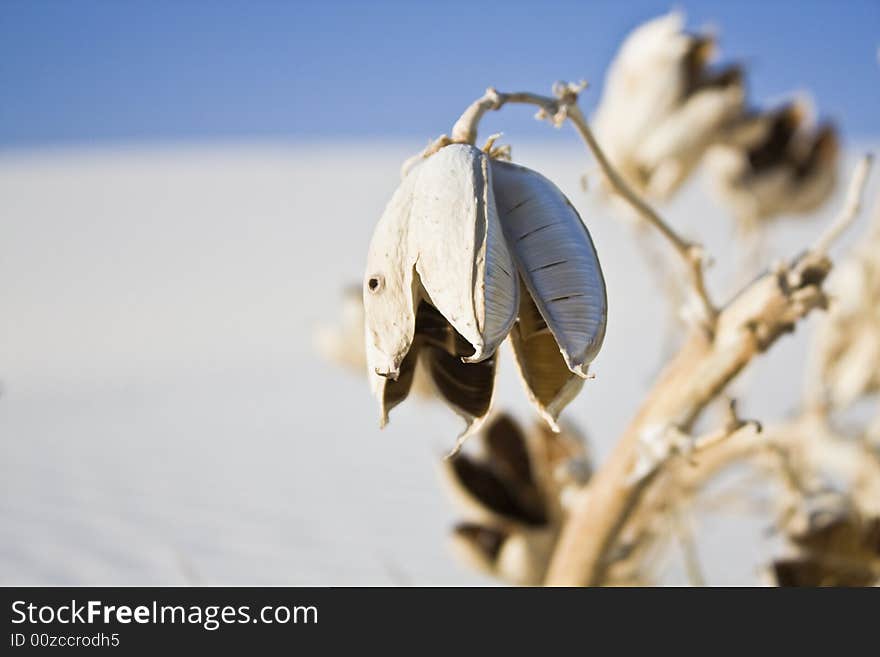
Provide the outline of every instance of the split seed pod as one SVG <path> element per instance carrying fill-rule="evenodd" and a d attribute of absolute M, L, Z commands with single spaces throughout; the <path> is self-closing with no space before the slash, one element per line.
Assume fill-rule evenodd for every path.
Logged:
<path fill-rule="evenodd" d="M 385 423 L 389 409 L 407 396 L 420 351 L 425 353 L 430 374 L 439 392 L 468 423 L 467 433 L 489 412 L 494 384 L 495 351 L 516 323 L 514 347 L 525 382 L 540 412 L 553 424 L 561 408 L 575 395 L 604 338 L 607 309 L 604 280 L 589 233 L 568 200 L 549 180 L 528 169 L 493 159 L 472 145 L 450 144 L 408 170 L 378 224 L 370 246 L 364 292 L 367 366 Z"/>
<path fill-rule="evenodd" d="M 743 231 L 753 230 L 763 221 L 771 220 L 784 215 L 807 214 L 816 210 L 829 198 L 836 184 L 839 142 L 835 128 L 829 124 L 808 126 L 809 104 L 800 100 L 769 111 L 756 111 L 745 115 L 728 127 L 723 143 L 716 146 L 707 161 L 717 196 L 732 209 Z"/>
<path fill-rule="evenodd" d="M 553 434 L 542 424 L 525 433 L 514 420 L 505 414 L 498 414 L 480 432 L 482 455 L 477 457 L 461 454 L 442 462 L 443 480 L 460 509 L 464 519 L 453 528 L 452 544 L 457 556 L 470 566 L 511 583 L 535 586 L 543 580 L 564 516 L 563 499 L 568 492 L 584 485 L 589 477 L 589 465 L 582 436 L 571 430 Z"/>
<path fill-rule="evenodd" d="M 381 408 L 383 424 L 390 409 L 408 395 L 420 348 L 426 343 L 432 345 L 429 368 L 439 391 L 466 420 L 469 428 L 489 411 L 494 379 L 494 353 L 516 319 L 518 292 L 513 264 L 504 242 L 494 202 L 488 156 L 474 147 L 458 145 L 446 147 L 411 170 L 405 177 L 379 221 L 370 246 L 364 294 L 367 365 Z"/>
<path fill-rule="evenodd" d="M 745 87 L 741 67 L 734 65 L 717 68 L 709 64 L 716 48 L 714 36 L 710 34 L 692 34 L 685 31 L 685 19 L 682 13 L 673 12 L 640 25 L 625 40 L 609 68 L 594 124 L 597 138 L 616 169 L 639 190 L 655 198 L 665 199 L 672 195 L 688 177 L 727 123 L 741 114 L 745 100 Z"/>
<path fill-rule="evenodd" d="M 413 341 L 416 309 L 420 300 L 428 300 L 472 347 L 466 362 L 478 362 L 491 356 L 513 324 L 518 303 L 518 288 L 513 277 L 513 265 L 502 236 L 492 193 L 488 156 L 474 147 L 454 145 L 443 149 L 412 170 L 404 179 L 379 222 L 370 245 L 364 294 L 368 368 L 378 376 L 396 378 Z"/>
<path fill-rule="evenodd" d="M 604 338 L 607 316 L 607 302 L 604 280 L 592 240 L 574 207 L 556 186 L 538 173 L 517 165 L 497 161 L 493 163 L 496 196 L 502 219 L 502 225 L 526 292 L 522 293 L 518 320 L 511 335 L 516 361 L 531 398 L 541 415 L 554 427 L 560 411 L 581 389 L 589 365 L 598 353 Z"/>

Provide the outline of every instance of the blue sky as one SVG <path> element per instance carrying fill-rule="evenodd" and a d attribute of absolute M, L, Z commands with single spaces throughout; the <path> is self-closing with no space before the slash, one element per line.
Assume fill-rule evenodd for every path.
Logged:
<path fill-rule="evenodd" d="M 655 2 L 651 0 L 558 2 L 535 0 L 528 2 L 308 2 L 84 1 L 0 0 L 0 148 L 116 142 L 273 138 L 430 137 L 447 130 L 465 104 L 491 84 L 500 88 L 545 91 L 555 79 L 588 78 L 594 87 L 583 99 L 587 109 L 594 107 L 607 65 L 622 37 L 638 23 L 676 6 L 686 9 L 692 27 L 711 24 L 720 28 L 723 55 L 749 63 L 752 99 L 767 102 L 794 90 L 811 89 L 821 114 L 837 120 L 849 138 L 880 135 L 880 0 L 800 1 Z M 535 136 L 541 129 L 522 108 L 505 117 L 505 132 Z"/>

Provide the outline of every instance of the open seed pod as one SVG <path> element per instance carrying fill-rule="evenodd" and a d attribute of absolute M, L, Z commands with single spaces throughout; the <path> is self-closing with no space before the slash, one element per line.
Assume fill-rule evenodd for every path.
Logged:
<path fill-rule="evenodd" d="M 482 150 L 463 144 L 449 144 L 409 169 L 377 226 L 370 247 L 363 293 L 367 369 L 385 423 L 390 409 L 407 397 L 418 362 L 423 362 L 442 397 L 468 422 L 463 436 L 475 429 L 490 409 L 497 347 L 514 329 L 513 348 L 531 398 L 551 426 L 578 389 L 604 339 L 607 309 L 604 279 L 590 235 L 571 203 L 551 181 L 532 170 L 488 157 Z"/>
<path fill-rule="evenodd" d="M 443 462 L 442 471 L 445 483 L 466 518 L 453 528 L 453 546 L 457 555 L 471 566 L 510 583 L 532 585 L 542 582 L 564 515 L 563 497 L 568 488 L 584 486 L 589 476 L 589 467 L 583 440 L 573 432 L 554 433 L 541 423 L 526 434 L 510 416 L 498 414 L 491 419 L 480 433 L 482 455 L 475 457 L 461 453 Z"/>
<path fill-rule="evenodd" d="M 729 128 L 723 142 L 714 149 L 707 161 L 716 193 L 721 202 L 730 207 L 742 230 L 751 231 L 761 222 L 787 215 L 801 215 L 817 210 L 830 196 L 836 183 L 839 146 L 837 132 L 831 124 L 809 126 L 807 119 L 809 112 L 805 102 L 794 102 L 769 111 L 754 111 L 744 115 Z"/>
<path fill-rule="evenodd" d="M 363 294 L 366 320 L 366 350 L 369 370 L 375 375 L 395 379 L 411 347 L 415 331 L 416 312 L 423 300 L 428 301 L 471 347 L 465 358 L 470 362 L 478 362 L 492 356 L 515 320 L 518 303 L 518 290 L 511 258 L 501 232 L 492 192 L 488 156 L 478 149 L 462 145 L 453 145 L 442 149 L 409 172 L 393 196 L 374 233 L 368 254 L 367 271 Z"/>
<path fill-rule="evenodd" d="M 487 415 L 493 398 L 496 361 L 495 355 L 476 363 L 466 363 L 464 358 L 474 353 L 472 348 L 430 302 L 421 301 L 417 313 L 412 345 L 401 365 L 397 378 L 385 377 L 371 377 L 375 393 L 380 402 L 382 426 L 387 422 L 390 410 L 407 398 L 415 382 L 426 378 L 436 393 L 467 422 L 467 433 Z"/>
<path fill-rule="evenodd" d="M 685 32 L 685 17 L 677 11 L 642 24 L 628 36 L 610 66 L 594 123 L 596 136 L 615 168 L 639 191 L 656 198 L 668 198 L 680 187 L 727 124 L 742 113 L 745 100 L 745 87 L 741 68 L 734 65 L 719 68 L 710 65 L 716 42 L 711 34 L 692 34 Z"/>
<path fill-rule="evenodd" d="M 322 323 L 314 331 L 314 346 L 323 358 L 362 376 L 366 370 L 366 359 L 364 335 L 365 324 L 363 299 L 360 285 L 356 283 L 343 290 L 339 306 L 339 316 L 335 322 Z M 433 397 L 436 390 L 424 365 L 417 363 L 410 388 L 409 394 L 425 399 Z"/>
<path fill-rule="evenodd" d="M 647 136 L 634 153 L 634 159 L 647 196 L 657 199 L 666 199 L 672 196 L 691 175 L 707 151 L 717 140 L 723 129 L 743 111 L 745 99 L 745 89 L 742 69 L 738 66 L 732 65 L 719 70 L 704 70 L 692 82 L 683 101 Z"/>

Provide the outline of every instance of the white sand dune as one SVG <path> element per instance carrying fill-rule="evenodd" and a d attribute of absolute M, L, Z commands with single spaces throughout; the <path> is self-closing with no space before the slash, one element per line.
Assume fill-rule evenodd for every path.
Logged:
<path fill-rule="evenodd" d="M 371 229 L 397 182 L 399 162 L 422 144 L 230 145 L 2 154 L 0 158 L 0 574 L 0 584 L 464 584 L 489 582 L 454 563 L 447 549 L 446 532 L 455 515 L 436 478 L 436 464 L 459 430 L 459 420 L 441 406 L 409 401 L 394 412 L 390 426 L 381 433 L 366 382 L 325 363 L 312 353 L 311 333 L 316 322 L 335 317 L 340 288 L 359 278 Z M 581 192 L 577 181 L 588 161 L 573 139 L 570 148 L 513 144 L 516 157 L 557 181 L 579 206 L 597 245 L 609 286 L 610 316 L 607 343 L 595 366 L 596 376 L 566 413 L 590 432 L 599 457 L 606 455 L 661 362 L 667 314 L 664 298 L 626 228 Z M 770 422 L 793 406 L 799 392 L 805 331 L 799 330 L 750 372 L 743 412 Z M 704 238 L 718 262 L 710 281 L 721 297 L 728 295 L 734 272 L 730 222 L 696 184 L 665 212 L 684 230 Z M 708 540 L 710 580 L 738 584 L 753 578 L 762 547 L 755 526 L 719 518 Z M 791 256 L 822 230 L 820 220 L 783 225 L 771 235 L 774 254 Z M 502 363 L 498 403 L 528 417 L 526 400 L 508 360 Z"/>

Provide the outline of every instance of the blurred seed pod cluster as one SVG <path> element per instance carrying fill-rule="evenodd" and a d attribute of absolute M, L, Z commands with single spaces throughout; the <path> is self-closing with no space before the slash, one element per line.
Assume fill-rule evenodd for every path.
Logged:
<path fill-rule="evenodd" d="M 738 65 L 715 67 L 711 63 L 715 47 L 714 37 L 708 34 L 689 34 L 684 31 L 685 18 L 681 13 L 674 12 L 640 25 L 626 38 L 607 72 L 603 94 L 593 122 L 596 136 L 614 166 L 640 191 L 653 198 L 669 198 L 686 179 L 723 127 L 742 113 L 745 101 L 744 74 Z"/>
<path fill-rule="evenodd" d="M 542 582 L 565 515 L 565 501 L 570 493 L 587 483 L 591 470 L 583 437 L 566 424 L 559 433 L 551 431 L 544 423 L 536 423 L 526 431 L 507 414 L 496 414 L 478 432 L 479 455 L 460 453 L 442 464 L 443 478 L 451 495 L 461 510 L 464 519 L 454 527 L 452 535 L 455 554 L 468 565 L 511 584 L 536 585 Z"/>
<path fill-rule="evenodd" d="M 685 17 L 675 11 L 639 26 L 627 37 L 610 66 L 594 123 L 596 135 L 614 165 L 638 191 L 658 201 L 670 198 L 704 159 L 718 199 L 731 210 L 741 227 L 747 230 L 768 219 L 784 215 L 810 213 L 828 199 L 835 184 L 839 148 L 837 134 L 832 124 L 812 125 L 806 102 L 799 101 L 768 109 L 750 109 L 746 91 L 745 69 L 740 65 L 713 63 L 716 41 L 711 33 L 690 33 L 685 30 Z"/>
<path fill-rule="evenodd" d="M 771 461 L 775 463 L 785 485 L 779 500 L 777 525 L 787 542 L 787 551 L 771 563 L 771 581 L 780 586 L 868 586 L 880 583 L 880 456 L 862 429 L 851 427 L 842 430 L 833 428 L 830 417 L 821 409 L 804 410 L 800 416 L 771 428 L 767 438 L 772 447 Z"/>
<path fill-rule="evenodd" d="M 802 100 L 788 103 L 768 111 L 753 110 L 736 119 L 723 133 L 719 142 L 711 151 L 706 161 L 718 199 L 732 210 L 741 230 L 747 232 L 755 229 L 763 222 L 784 216 L 808 214 L 818 209 L 830 196 L 836 184 L 839 153 L 839 138 L 835 127 L 828 122 L 812 126 L 807 101 Z"/>

